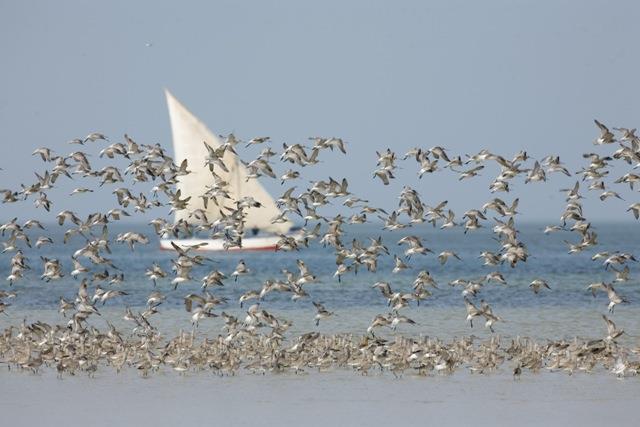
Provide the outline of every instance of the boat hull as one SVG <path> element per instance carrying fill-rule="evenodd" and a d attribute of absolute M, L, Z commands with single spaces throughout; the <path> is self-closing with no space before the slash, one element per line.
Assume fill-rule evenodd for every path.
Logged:
<path fill-rule="evenodd" d="M 171 244 L 173 242 L 180 247 L 184 247 L 206 243 L 206 245 L 199 247 L 198 250 L 207 251 L 249 251 L 270 250 L 275 251 L 277 243 L 281 238 L 278 236 L 262 236 L 258 237 L 250 237 L 242 239 L 242 247 L 231 247 L 225 250 L 224 243 L 224 239 L 172 239 L 160 239 L 160 248 L 164 250 L 175 250 Z"/>

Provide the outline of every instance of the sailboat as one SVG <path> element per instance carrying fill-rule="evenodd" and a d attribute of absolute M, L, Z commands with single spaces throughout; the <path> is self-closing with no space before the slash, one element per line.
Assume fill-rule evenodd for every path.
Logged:
<path fill-rule="evenodd" d="M 224 239 L 191 238 L 185 239 L 174 239 L 164 238 L 160 240 L 160 248 L 165 249 L 174 249 L 172 243 L 180 247 L 197 245 L 201 250 L 275 250 L 281 235 L 286 234 L 291 230 L 293 225 L 290 221 L 273 223 L 271 219 L 281 214 L 274 200 L 257 179 L 247 179 L 248 171 L 236 155 L 227 151 L 222 159 L 229 172 L 217 169 L 215 173 L 228 183 L 227 190 L 231 198 L 224 206 L 234 206 L 235 202 L 249 195 L 263 206 L 246 209 L 245 224 L 245 235 L 242 239 L 242 246 L 227 247 Z M 208 152 L 204 142 L 214 149 L 223 144 L 220 138 L 215 134 L 169 92 L 165 90 L 171 125 L 175 164 L 180 164 L 186 158 L 190 173 L 179 177 L 176 187 L 184 198 L 190 197 L 186 208 L 175 212 L 174 222 L 183 220 L 189 223 L 198 222 L 190 213 L 201 208 L 210 223 L 222 216 L 219 206 L 210 201 L 206 206 L 201 196 L 214 181 L 209 169 L 205 162 Z"/>

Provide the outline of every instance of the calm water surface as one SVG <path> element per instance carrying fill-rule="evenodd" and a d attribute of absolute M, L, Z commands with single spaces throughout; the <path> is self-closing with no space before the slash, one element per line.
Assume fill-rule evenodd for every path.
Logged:
<path fill-rule="evenodd" d="M 495 270 L 503 272 L 508 284 L 487 283 L 476 299 L 484 298 L 505 321 L 496 325 L 496 331 L 507 336 L 519 334 L 545 338 L 582 336 L 600 337 L 606 330 L 600 314 L 607 314 L 608 299 L 603 292 L 594 297 L 585 288 L 590 282 L 614 280 L 613 274 L 603 268 L 602 261 L 592 261 L 591 256 L 597 251 L 618 250 L 640 254 L 640 229 L 636 223 L 600 225 L 596 227 L 600 243 L 595 249 L 579 254 L 569 255 L 564 240 L 576 242 L 576 234 L 562 231 L 548 235 L 543 234 L 544 224 L 520 224 L 520 240 L 526 244 L 530 254 L 528 261 L 513 268 L 507 266 L 483 266 L 479 255 L 482 250 L 498 251 L 499 244 L 489 229 L 464 234 L 461 228 L 443 231 L 424 225 L 394 232 L 381 232 L 379 225 L 349 226 L 344 240 L 345 244 L 355 238 L 367 245 L 370 237 L 382 236 L 390 252 L 402 255 L 403 248 L 396 243 L 404 235 L 417 234 L 436 255 L 415 256 L 408 262 L 412 268 L 392 275 L 393 257 L 380 257 L 378 271 L 373 273 L 360 269 L 357 275 L 352 272 L 343 276 L 341 283 L 332 276 L 336 268 L 334 251 L 314 243 L 310 248 L 295 252 L 202 253 L 212 257 L 213 262 L 193 270 L 192 276 L 198 280 L 214 267 L 229 275 L 242 257 L 252 272 L 235 282 L 228 278 L 223 288 L 210 289 L 217 295 L 227 297 L 230 302 L 220 309 L 244 319 L 245 314 L 237 302 L 239 295 L 251 289 L 260 289 L 264 280 L 282 278 L 282 268 L 297 272 L 296 259 L 302 258 L 319 281 L 305 286 L 311 297 L 292 303 L 289 293 L 271 292 L 262 303 L 262 308 L 295 322 L 291 332 L 310 331 L 363 333 L 374 315 L 388 312 L 386 301 L 372 284 L 380 280 L 390 282 L 393 290 L 409 292 L 419 270 L 428 270 L 440 285 L 429 299 L 401 311 L 419 323 L 414 326 L 402 325 L 401 332 L 408 334 L 448 337 L 472 333 L 482 336 L 490 334 L 479 324 L 472 330 L 465 321 L 466 314 L 460 287 L 449 286 L 448 282 L 457 278 L 477 279 Z M 25 250 L 32 268 L 23 279 L 12 287 L 18 294 L 7 311 L 8 317 L 0 320 L 0 326 L 19 323 L 22 319 L 66 322 L 57 311 L 59 296 L 73 300 L 80 281 L 70 277 L 72 252 L 83 246 L 83 239 L 76 237 L 66 245 L 61 245 L 63 228 L 49 224 L 47 232 L 33 232 L 34 239 L 45 233 L 53 237 L 55 245 Z M 125 245 L 111 243 L 112 254 L 108 256 L 125 275 L 125 282 L 117 287 L 130 295 L 110 301 L 101 310 L 104 317 L 118 325 L 126 306 L 142 310 L 154 285 L 143 274 L 156 261 L 166 271 L 170 271 L 173 252 L 160 250 L 149 226 L 115 225 L 111 227 L 112 240 L 120 231 L 133 230 L 152 236 L 150 245 L 136 247 L 133 252 Z M 153 323 L 168 331 L 191 328 L 189 314 L 183 310 L 183 296 L 200 291 L 200 280 L 179 285 L 174 291 L 169 278 L 158 281 L 157 289 L 168 295 Z M 631 262 L 631 281 L 616 284 L 617 291 L 629 299 L 631 304 L 618 305 L 612 319 L 627 332 L 627 340 L 635 340 L 634 334 L 640 334 L 640 289 L 637 263 Z M 63 279 L 47 283 L 38 279 L 43 270 L 40 256 L 61 259 L 66 275 Z M 314 309 L 311 300 L 323 302 L 337 316 L 324 320 L 318 328 L 313 323 Z M 221 319 L 204 319 L 198 330 L 203 333 L 220 333 Z M 534 278 L 545 278 L 552 288 L 535 295 L 527 286 Z M 441 250 L 454 250 L 463 260 L 450 259 L 443 267 L 436 258 Z M 9 274 L 9 263 L 12 253 L 0 254 L 0 272 L 4 278 Z M 95 316 L 92 323 L 104 326 L 104 320 Z M 83 260 L 84 266 L 91 267 L 89 260 Z M 0 288 L 10 289 L 7 281 Z M 103 283 L 105 289 L 114 286 Z"/>

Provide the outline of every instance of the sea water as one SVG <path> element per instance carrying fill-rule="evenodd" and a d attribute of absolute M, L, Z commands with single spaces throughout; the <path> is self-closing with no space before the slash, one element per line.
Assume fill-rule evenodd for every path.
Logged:
<path fill-rule="evenodd" d="M 314 242 L 298 251 L 220 252 L 199 252 L 212 259 L 192 270 L 193 281 L 179 284 L 176 290 L 171 284 L 173 251 L 162 251 L 149 226 L 117 223 L 110 226 L 110 237 L 114 240 L 118 232 L 133 231 L 144 233 L 151 238 L 149 245 L 137 245 L 133 251 L 125 244 L 111 243 L 111 254 L 103 253 L 119 270 L 108 268 L 111 274 L 123 272 L 125 280 L 119 285 L 99 284 L 104 289 L 119 289 L 129 294 L 97 305 L 103 316 L 92 316 L 91 323 L 101 328 L 107 319 L 117 326 L 127 327 L 122 318 L 126 307 L 142 312 L 150 292 L 157 289 L 168 296 L 150 322 L 169 333 L 191 328 L 190 314 L 184 310 L 184 295 L 201 292 L 201 278 L 215 268 L 229 276 L 240 259 L 244 259 L 251 272 L 235 281 L 230 277 L 224 281 L 225 287 L 208 288 L 217 296 L 227 298 L 228 302 L 215 310 L 218 314 L 222 311 L 244 319 L 247 306 L 240 309 L 238 297 L 250 289 L 260 290 L 266 279 L 284 279 L 283 268 L 298 274 L 296 260 L 302 259 L 318 281 L 304 285 L 310 297 L 293 302 L 290 293 L 270 292 L 261 302 L 261 308 L 292 322 L 291 334 L 312 331 L 364 334 L 374 315 L 391 312 L 385 297 L 371 285 L 379 281 L 389 282 L 393 291 L 410 292 L 416 275 L 423 269 L 431 273 L 438 285 L 438 289 L 428 289 L 433 295 L 417 305 L 414 301 L 400 312 L 416 321 L 417 325 L 400 325 L 398 332 L 407 335 L 425 335 L 445 338 L 463 335 L 490 336 L 479 321 L 473 328 L 465 321 L 466 313 L 460 286 L 449 286 L 454 279 L 476 280 L 495 270 L 501 272 L 507 281 L 506 285 L 493 282 L 486 283 L 475 298 L 469 297 L 478 305 L 483 298 L 504 321 L 495 324 L 496 333 L 509 336 L 520 335 L 552 339 L 578 337 L 600 338 L 607 330 L 600 314 L 606 314 L 627 332 L 625 340 L 632 339 L 640 330 L 640 267 L 630 260 L 631 280 L 614 284 L 617 292 L 630 302 L 616 306 L 614 315 L 608 312 L 606 292 L 598 292 L 595 297 L 586 288 L 591 283 L 602 281 L 611 282 L 615 277 L 611 269 L 605 270 L 602 260 L 591 260 L 593 253 L 602 251 L 640 253 L 640 227 L 635 223 L 595 225 L 599 243 L 594 249 L 569 255 L 567 241 L 575 243 L 580 237 L 564 230 L 544 235 L 544 224 L 517 224 L 519 240 L 525 244 L 530 255 L 526 262 L 519 262 L 514 269 L 507 265 L 485 266 L 479 256 L 483 250 L 498 252 L 500 245 L 490 228 L 464 233 L 462 228 L 440 230 L 426 224 L 386 233 L 379 224 L 345 226 L 342 242 L 348 248 L 354 238 L 367 247 L 371 239 L 380 236 L 392 255 L 380 255 L 377 272 L 369 272 L 363 267 L 343 275 L 340 281 L 334 275 L 336 268 L 335 249 Z M 53 245 L 24 250 L 31 268 L 11 288 L 6 280 L 0 288 L 18 293 L 0 322 L 0 327 L 18 324 L 24 319 L 62 323 L 68 321 L 58 311 L 59 297 L 74 300 L 82 275 L 75 279 L 68 275 L 72 268 L 70 255 L 86 243 L 79 235 L 62 245 L 64 227 L 49 224 L 46 231 L 29 233 L 34 237 L 47 233 L 55 240 Z M 405 258 L 397 241 L 405 235 L 417 235 L 433 253 Z M 60 259 L 65 278 L 49 282 L 41 281 L 42 257 Z M 197 331 L 205 335 L 220 333 L 223 322 L 220 318 L 204 318 Z M 155 261 L 170 274 L 155 285 L 144 274 Z M 315 326 L 313 301 L 320 302 L 336 314 Z M 412 268 L 393 274 L 393 254 L 400 255 Z M 537 295 L 527 285 L 536 278 L 545 279 L 552 290 L 542 288 Z M 10 252 L 0 255 L 0 274 L 5 278 L 9 273 Z M 442 266 L 436 255 L 445 250 L 454 251 L 462 260 L 451 258 Z M 93 269 L 90 273 L 104 271 L 103 266 L 92 266 L 88 259 L 81 259 L 82 264 Z M 91 284 L 89 288 L 90 295 L 97 284 Z"/>

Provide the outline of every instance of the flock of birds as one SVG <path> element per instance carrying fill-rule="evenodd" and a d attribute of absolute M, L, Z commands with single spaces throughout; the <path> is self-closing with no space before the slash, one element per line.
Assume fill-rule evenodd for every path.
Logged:
<path fill-rule="evenodd" d="M 157 237 L 177 239 L 201 235 L 224 240 L 226 249 L 242 248 L 247 210 L 261 208 L 261 203 L 249 196 L 234 200 L 220 171 L 229 172 L 224 158 L 243 143 L 231 133 L 218 148 L 205 143 L 207 155 L 203 160 L 211 175 L 211 184 L 201 194 L 205 209 L 190 209 L 190 199 L 174 188 L 181 177 L 191 173 L 187 160 L 176 163 L 159 144 L 141 145 L 125 134 L 123 142 L 112 143 L 105 135 L 96 132 L 69 142 L 76 145 L 104 144 L 98 156 L 126 161 L 126 169 L 113 165 L 92 169 L 89 152 L 76 151 L 64 157 L 45 147 L 33 151 L 49 168 L 20 189 L 0 189 L 4 204 L 32 199 L 36 208 L 50 211 L 54 205 L 47 195 L 59 179 L 83 178 L 96 181 L 98 187 L 117 186 L 112 192 L 118 205 L 109 211 L 91 213 L 85 218 L 70 210 L 60 211 L 55 217 L 59 225 L 69 227 L 63 234 L 63 245 L 79 245 L 70 256 L 71 269 L 60 259 L 41 256 L 42 280 L 52 282 L 69 275 L 80 281 L 75 298 L 59 300 L 59 311 L 67 323 L 49 324 L 39 321 L 6 327 L 0 336 L 0 361 L 14 368 L 37 371 L 43 366 L 55 367 L 60 375 L 86 372 L 91 375 L 102 365 L 137 368 L 145 375 L 167 365 L 179 372 L 207 370 L 230 375 L 243 368 L 254 372 L 277 372 L 348 367 L 365 374 L 378 368 L 399 375 L 404 371 L 449 373 L 464 365 L 474 372 L 491 372 L 508 360 L 514 364 L 514 378 L 526 370 L 593 371 L 598 365 L 621 376 L 638 372 L 640 348 L 623 347 L 617 341 L 624 333 L 612 320 L 616 305 L 630 303 L 613 285 L 630 280 L 630 262 L 638 262 L 633 254 L 620 251 L 598 252 L 591 257 L 613 275 L 610 282 L 589 283 L 587 291 L 607 294 L 609 316 L 602 315 L 604 335 L 596 340 L 563 340 L 542 342 L 518 337 L 506 342 L 495 334 L 483 342 L 471 336 L 446 342 L 431 338 L 412 338 L 396 333 L 397 327 L 417 324 L 408 316 L 410 307 L 428 299 L 438 282 L 426 269 L 418 272 L 409 292 L 394 290 L 389 282 L 379 281 L 370 285 L 388 303 L 388 311 L 375 316 L 364 334 L 322 334 L 316 331 L 289 338 L 286 333 L 293 323 L 266 310 L 261 302 L 269 292 L 290 293 L 292 302 L 309 298 L 315 307 L 314 324 L 330 321 L 334 313 L 322 303 L 312 300 L 307 286 L 321 279 L 299 258 L 296 272 L 283 270 L 281 278 L 271 279 L 239 296 L 238 305 L 248 306 L 244 320 L 217 309 L 231 303 L 213 290 L 252 274 L 252 268 L 242 259 L 232 273 L 219 271 L 197 246 L 173 245 L 172 272 L 153 262 L 145 272 L 153 287 L 142 310 L 125 309 L 124 320 L 131 323 L 131 332 L 119 331 L 106 319 L 107 329 L 99 329 L 94 320 L 105 303 L 128 294 L 119 287 L 127 280 L 110 257 L 112 243 L 127 244 L 131 250 L 151 242 L 147 235 L 132 231 L 111 235 L 109 225 L 135 214 L 169 206 L 169 213 L 187 209 L 189 220 L 169 221 L 163 216 L 149 221 Z M 405 185 L 399 195 L 398 209 L 388 212 L 351 193 L 347 179 L 314 181 L 306 190 L 295 194 L 297 186 L 289 187 L 276 201 L 282 213 L 271 220 L 276 224 L 296 217 L 305 224 L 300 233 L 280 236 L 276 251 L 299 251 L 314 241 L 335 251 L 335 281 L 363 269 L 376 273 L 380 257 L 393 257 L 393 274 L 411 268 L 412 260 L 433 253 L 417 235 L 407 234 L 395 243 L 403 247 L 404 256 L 393 255 L 381 237 L 343 242 L 345 225 L 368 223 L 373 215 L 381 220 L 385 230 L 407 230 L 424 222 L 443 229 L 462 227 L 465 233 L 492 226 L 498 247 L 478 254 L 485 266 L 507 265 L 514 268 L 529 257 L 527 246 L 519 238 L 515 222 L 519 199 L 508 203 L 497 197 L 457 217 L 444 200 L 432 207 L 423 202 L 417 190 Z M 583 154 L 587 164 L 577 173 L 581 178 L 564 191 L 567 204 L 558 224 L 547 226 L 544 233 L 563 231 L 575 233 L 578 240 L 566 244 L 571 255 L 598 246 L 598 236 L 582 211 L 583 190 L 596 191 L 603 202 L 612 197 L 622 199 L 613 185 L 634 187 L 640 176 L 632 172 L 640 166 L 640 140 L 633 129 L 614 129 L 616 134 L 596 120 L 600 133 L 593 144 L 617 147 L 611 155 Z M 493 161 L 501 170 L 489 187 L 491 193 L 509 193 L 512 180 L 523 176 L 525 184 L 545 181 L 551 173 L 572 174 L 556 155 L 533 161 L 524 150 L 511 159 L 484 150 L 463 159 L 440 147 L 411 149 L 401 159 L 390 148 L 380 153 L 372 176 L 386 186 L 395 178 L 399 161 L 416 162 L 419 179 L 447 168 L 458 175 L 459 180 L 472 179 Z M 11 309 L 11 300 L 18 297 L 26 272 L 36 268 L 24 251 L 53 244 L 52 236 L 42 235 L 34 241 L 33 232 L 46 230 L 41 221 L 13 219 L 0 226 L 5 254 L 11 255 L 6 290 L 0 290 L 0 314 Z M 252 162 L 244 162 L 250 180 L 263 176 L 278 179 L 272 164 L 274 156 L 287 165 L 303 168 L 317 164 L 323 150 L 347 152 L 343 139 L 313 137 L 311 147 L 284 144 L 280 154 L 267 147 Z M 492 334 L 502 319 L 481 296 L 483 288 L 491 283 L 508 284 L 504 275 L 496 270 L 479 279 L 458 278 L 448 284 L 460 288 L 470 329 L 480 320 Z M 168 292 L 178 292 L 181 285 L 198 281 L 192 275 L 195 267 L 209 271 L 201 280 L 201 292 L 184 295 L 184 305 L 194 329 L 166 340 L 154 323 Z M 197 327 L 205 318 L 222 317 L 224 332 L 215 338 L 198 339 Z M 605 185 L 613 162 L 630 165 L 631 171 Z M 352 213 L 324 216 L 318 211 L 337 200 Z M 125 179 L 152 185 L 150 196 L 123 186 Z M 552 289 L 544 278 L 535 278 L 529 285 L 535 295 Z M 301 182 L 301 171 L 290 169 L 279 177 L 280 183 Z M 441 265 L 462 260 L 454 251 L 446 250 L 436 255 Z M 218 218 L 207 218 L 206 206 L 214 204 L 221 210 Z M 245 146 L 268 144 L 268 136 L 250 139 Z M 68 196 L 75 197 L 95 189 L 78 186 Z M 638 220 L 640 203 L 632 203 L 627 210 Z"/>

